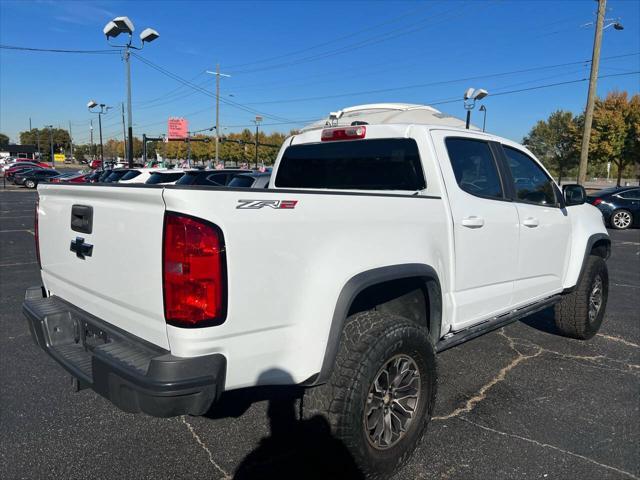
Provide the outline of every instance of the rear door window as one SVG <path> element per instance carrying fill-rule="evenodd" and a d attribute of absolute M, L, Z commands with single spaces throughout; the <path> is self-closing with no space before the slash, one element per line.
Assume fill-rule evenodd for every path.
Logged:
<path fill-rule="evenodd" d="M 417 191 L 427 187 L 416 142 L 412 139 L 401 139 L 375 139 L 371 140 L 330 142 L 316 144 L 294 145 L 286 149 L 281 160 L 275 182 L 276 187 L 291 188 L 343 189 L 366 190 L 402 190 Z"/>
<path fill-rule="evenodd" d="M 456 180 L 460 188 L 466 192 L 476 196 L 497 199 L 503 199 L 503 191 L 496 161 L 487 141 L 464 138 L 447 138 L 445 142 Z"/>

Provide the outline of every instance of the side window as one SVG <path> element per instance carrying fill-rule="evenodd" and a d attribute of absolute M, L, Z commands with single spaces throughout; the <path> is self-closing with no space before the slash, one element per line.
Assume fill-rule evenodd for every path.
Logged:
<path fill-rule="evenodd" d="M 626 199 L 636 200 L 640 199 L 640 189 L 634 189 L 632 190 L 628 190 L 623 192 L 619 194 L 619 197 Z"/>
<path fill-rule="evenodd" d="M 487 142 L 483 141 L 464 138 L 447 138 L 445 142 L 457 182 L 461 189 L 473 195 L 482 197 L 503 199 L 503 191 L 495 159 Z"/>
<path fill-rule="evenodd" d="M 212 184 L 218 186 L 224 186 L 226 185 L 227 175 L 225 174 L 220 173 L 216 174 L 212 174 L 206 177 L 206 182 L 203 182 L 203 184 Z"/>
<path fill-rule="evenodd" d="M 545 205 L 555 205 L 557 201 L 552 180 L 547 175 L 544 171 L 531 157 L 520 151 L 503 145 L 503 147 L 512 176 L 514 180 L 515 187 L 516 199 L 524 202 Z"/>

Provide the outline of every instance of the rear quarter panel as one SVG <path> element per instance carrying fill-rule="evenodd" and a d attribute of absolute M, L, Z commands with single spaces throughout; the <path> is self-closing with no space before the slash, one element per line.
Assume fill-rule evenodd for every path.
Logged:
<path fill-rule="evenodd" d="M 226 322 L 219 326 L 200 329 L 185 329 L 169 326 L 168 333 L 172 353 L 181 356 L 195 356 L 219 352 L 228 358 L 227 389 L 259 384 L 299 383 L 320 371 L 333 314 L 340 291 L 350 278 L 364 271 L 384 266 L 411 263 L 424 263 L 431 266 L 443 277 L 449 257 L 447 237 L 441 233 L 447 229 L 447 218 L 441 199 L 416 196 L 325 194 L 272 190 L 189 189 L 169 187 L 163 192 L 167 210 L 180 212 L 205 219 L 219 226 L 225 237 L 228 278 L 228 310 Z M 239 200 L 297 200 L 296 209 L 238 209 Z M 441 279 L 443 286 L 448 284 L 446 278 Z"/>

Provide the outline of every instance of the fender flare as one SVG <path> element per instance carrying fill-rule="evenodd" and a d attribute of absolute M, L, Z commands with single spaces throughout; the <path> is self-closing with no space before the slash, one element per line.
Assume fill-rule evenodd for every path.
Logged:
<path fill-rule="evenodd" d="M 311 378 L 306 384 L 313 385 L 324 383 L 328 380 L 335 363 L 344 325 L 351 307 L 357 295 L 370 286 L 389 281 L 415 277 L 423 278 L 429 295 L 429 313 L 432 324 L 430 335 L 435 343 L 439 339 L 442 310 L 442 296 L 439 278 L 435 270 L 428 264 L 401 264 L 381 267 L 359 273 L 348 280 L 341 290 L 337 300 L 332 320 L 322 365 L 321 370 L 317 376 Z"/>
<path fill-rule="evenodd" d="M 607 250 L 606 255 L 604 258 L 606 260 L 610 257 L 611 251 L 611 241 L 609 235 L 604 233 L 597 233 L 592 235 L 588 238 L 582 262 L 578 276 L 575 285 L 564 289 L 563 294 L 567 293 L 571 293 L 576 288 L 580 281 L 583 275 L 586 265 L 588 259 L 591 251 L 594 245 L 599 241 L 604 240 L 607 246 Z"/>

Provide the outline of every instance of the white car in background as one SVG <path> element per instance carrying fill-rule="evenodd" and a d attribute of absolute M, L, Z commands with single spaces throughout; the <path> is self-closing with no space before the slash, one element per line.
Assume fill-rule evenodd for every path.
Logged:
<path fill-rule="evenodd" d="M 144 183 L 149 184 L 167 185 L 174 184 L 184 175 L 185 169 L 177 168 L 172 169 L 155 169 Z"/>
<path fill-rule="evenodd" d="M 154 180 L 150 183 L 157 184 L 172 183 L 182 176 L 182 170 L 178 169 L 167 169 L 155 167 L 147 167 L 143 168 L 135 168 L 131 169 L 120 179 L 118 183 L 129 184 L 135 184 L 146 183 L 154 176 Z M 162 173 L 167 175 L 164 177 L 158 175 L 153 175 L 157 173 Z M 176 176 L 177 172 L 180 174 Z"/>

